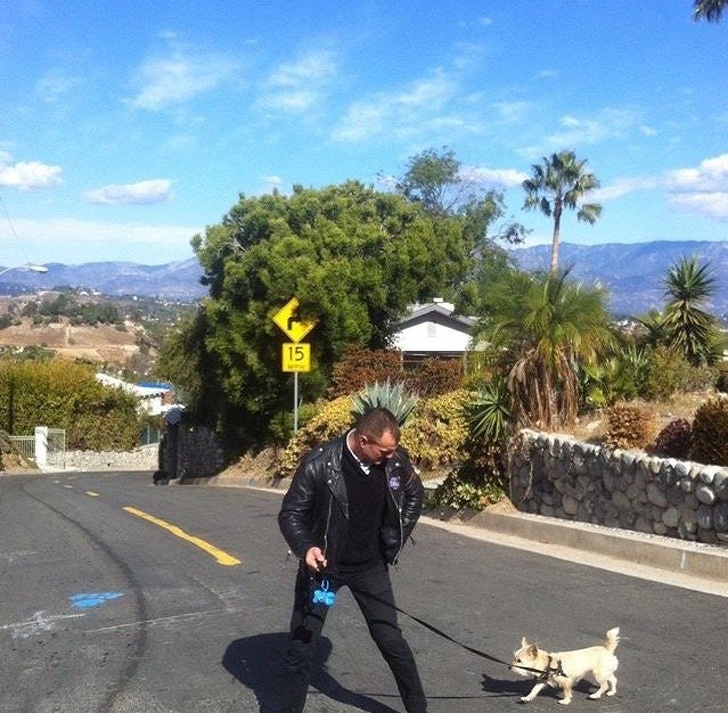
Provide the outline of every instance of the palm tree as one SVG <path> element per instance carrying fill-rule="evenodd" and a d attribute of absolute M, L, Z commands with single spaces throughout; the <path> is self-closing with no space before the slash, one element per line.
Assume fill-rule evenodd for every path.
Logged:
<path fill-rule="evenodd" d="M 663 326 L 668 344 L 677 348 L 693 365 L 712 364 L 718 359 L 720 336 L 716 318 L 700 308 L 715 292 L 715 279 L 711 273 L 709 263 L 699 266 L 697 257 L 681 258 L 669 267 L 664 279 L 665 293 L 670 298 L 663 315 Z"/>
<path fill-rule="evenodd" d="M 488 349 L 506 372 L 512 412 L 520 424 L 549 429 L 572 424 L 579 412 L 579 362 L 592 362 L 612 341 L 605 292 L 600 288 L 586 286 L 568 279 L 569 270 L 535 274 L 512 270 L 493 286 L 489 303 L 489 314 L 476 325 L 474 343 L 488 343 Z"/>
<path fill-rule="evenodd" d="M 728 3 L 727 0 L 695 0 L 694 4 L 693 19 L 697 21 L 705 19 L 709 22 L 719 23 L 722 13 Z"/>
<path fill-rule="evenodd" d="M 584 167 L 587 160 L 577 160 L 574 151 L 563 151 L 543 158 L 542 163 L 532 165 L 532 177 L 523 181 L 522 185 L 527 195 L 523 207 L 528 210 L 539 210 L 548 217 L 552 217 L 554 226 L 553 231 L 550 272 L 555 273 L 558 269 L 561 220 L 564 208 L 577 209 L 577 219 L 592 224 L 599 218 L 602 210 L 601 204 L 578 204 L 586 193 L 599 187 L 600 183 L 594 174 L 585 172 Z"/>

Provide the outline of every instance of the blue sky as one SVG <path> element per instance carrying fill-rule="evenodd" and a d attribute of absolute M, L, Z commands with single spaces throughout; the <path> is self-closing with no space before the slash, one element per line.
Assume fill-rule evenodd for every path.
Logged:
<path fill-rule="evenodd" d="M 4 0 L 0 16 L 0 266 L 52 262 L 72 264 L 110 260 L 160 264 L 193 257 L 189 238 L 220 220 L 239 196 L 290 190 L 293 184 L 318 187 L 354 179 L 377 186 L 378 176 L 402 176 L 409 158 L 425 149 L 448 147 L 471 173 L 505 192 L 510 216 L 530 228 L 529 244 L 550 242 L 550 222 L 540 214 L 523 212 L 521 182 L 542 157 L 563 149 L 573 149 L 602 182 L 593 199 L 605 208 L 597 226 L 580 225 L 571 213 L 564 221 L 562 240 L 587 244 L 675 239 L 728 240 L 728 23 L 693 22 L 691 0 L 410 0 L 326 2 L 319 0 L 204 0 L 137 2 L 70 0 Z"/>

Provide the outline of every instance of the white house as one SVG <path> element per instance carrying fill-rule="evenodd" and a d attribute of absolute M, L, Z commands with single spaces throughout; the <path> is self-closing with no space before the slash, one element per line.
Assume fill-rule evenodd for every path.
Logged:
<path fill-rule="evenodd" d="M 171 387 L 165 384 L 139 385 L 126 382 L 121 379 L 100 372 L 95 375 L 97 380 L 101 383 L 111 387 L 120 388 L 125 391 L 134 394 L 139 400 L 139 407 L 140 411 L 149 415 L 159 415 L 163 413 L 169 405 L 165 401 L 165 396 L 171 392 Z"/>
<path fill-rule="evenodd" d="M 409 315 L 398 324 L 393 346 L 403 353 L 405 363 L 411 363 L 434 357 L 443 358 L 461 358 L 471 346 L 471 330 L 477 321 L 473 318 L 454 314 L 454 305 L 436 297 L 431 303 L 414 305 Z"/>

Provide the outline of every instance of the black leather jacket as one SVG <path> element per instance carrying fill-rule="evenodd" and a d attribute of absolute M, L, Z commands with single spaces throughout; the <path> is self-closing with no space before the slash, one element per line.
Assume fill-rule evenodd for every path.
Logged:
<path fill-rule="evenodd" d="M 318 547 L 324 552 L 330 568 L 335 569 L 345 543 L 348 529 L 348 500 L 342 470 L 342 459 L 345 436 L 330 441 L 307 454 L 298 467 L 282 503 L 278 518 L 279 527 L 291 550 L 301 560 L 311 547 Z M 387 502 L 380 533 L 380 547 L 387 563 L 396 564 L 405 542 L 411 533 L 420 515 L 424 496 L 424 486 L 413 468 L 405 451 L 399 447 L 385 465 L 388 490 Z"/>

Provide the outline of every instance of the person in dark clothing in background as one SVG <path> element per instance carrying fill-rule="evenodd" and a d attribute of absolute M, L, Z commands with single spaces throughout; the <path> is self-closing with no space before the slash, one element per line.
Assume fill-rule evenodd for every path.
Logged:
<path fill-rule="evenodd" d="M 427 713 L 427 703 L 414 656 L 398 625 L 394 597 L 388 567 L 395 564 L 420 515 L 424 496 L 424 488 L 405 451 L 399 448 L 400 430 L 396 418 L 386 409 L 374 408 L 362 415 L 355 427 L 347 433 L 309 452 L 302 460 L 284 497 L 278 519 L 281 532 L 300 563 L 297 574 L 288 650 L 285 657 L 281 713 L 301 713 L 304 709 L 309 684 L 311 664 L 335 592 L 344 585 L 349 588 L 365 619 L 372 637 L 392 672 L 407 713 Z"/>

